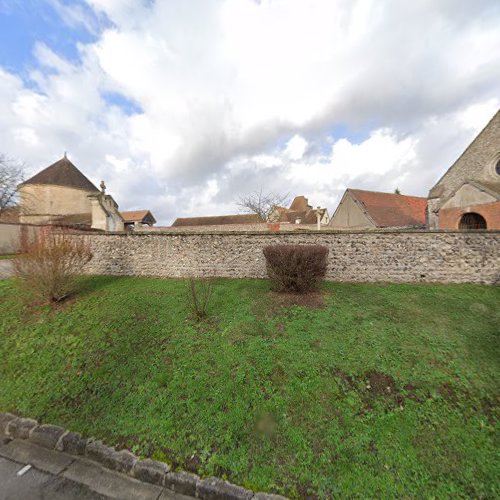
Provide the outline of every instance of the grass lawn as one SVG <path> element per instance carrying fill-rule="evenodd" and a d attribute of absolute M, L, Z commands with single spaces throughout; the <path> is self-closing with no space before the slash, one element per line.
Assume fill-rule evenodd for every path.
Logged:
<path fill-rule="evenodd" d="M 2 260 L 13 259 L 15 256 L 15 254 L 6 254 L 4 255 L 0 255 L 0 260 Z"/>
<path fill-rule="evenodd" d="M 269 283 L 262 280 L 217 280 L 210 319 L 197 325 L 185 301 L 186 283 L 180 280 L 97 277 L 84 279 L 79 297 L 55 309 L 23 306 L 12 280 L 0 282 L 0 411 L 12 411 L 100 438 L 105 442 L 171 463 L 175 467 L 195 471 L 203 476 L 216 475 L 253 489 L 272 491 L 299 498 L 308 496 L 329 497 L 500 497 L 499 432 L 500 288 L 470 285 L 416 285 L 324 284 L 322 299 L 303 305 L 269 291 Z"/>

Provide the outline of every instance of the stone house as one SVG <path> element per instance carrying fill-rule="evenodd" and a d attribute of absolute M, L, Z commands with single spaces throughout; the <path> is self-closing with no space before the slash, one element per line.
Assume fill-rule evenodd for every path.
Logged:
<path fill-rule="evenodd" d="M 80 227 L 88 227 L 108 231 L 124 231 L 124 225 L 123 220 L 118 210 L 118 206 L 112 196 L 105 193 L 105 186 L 103 181 L 99 190 L 66 156 L 38 173 L 19 186 L 20 208 L 20 215 L 19 219 L 21 223 L 42 224 L 59 224 Z"/>
<path fill-rule="evenodd" d="M 393 193 L 388 193 L 355 189 L 347 189 L 333 215 L 329 224 L 329 228 L 340 229 L 363 229 L 386 228 L 424 228 L 426 223 L 426 214 L 427 198 L 409 196 Z"/>
<path fill-rule="evenodd" d="M 485 127 L 429 192 L 427 211 L 428 226 L 432 229 L 500 229 L 500 109 Z"/>
<path fill-rule="evenodd" d="M 130 231 L 147 227 L 151 228 L 156 222 L 156 220 L 153 215 L 149 210 L 138 210 L 134 211 L 124 211 L 120 212 L 121 215 L 124 221 L 124 225 L 125 229 Z"/>
<path fill-rule="evenodd" d="M 320 225 L 327 225 L 330 221 L 328 210 L 325 208 L 317 207 L 315 210 L 308 202 L 308 200 L 305 196 L 301 195 L 294 198 L 289 208 L 275 206 L 275 211 L 271 216 L 271 221 L 282 223 L 303 224 L 308 225 L 317 224 L 318 216 L 319 213 Z"/>

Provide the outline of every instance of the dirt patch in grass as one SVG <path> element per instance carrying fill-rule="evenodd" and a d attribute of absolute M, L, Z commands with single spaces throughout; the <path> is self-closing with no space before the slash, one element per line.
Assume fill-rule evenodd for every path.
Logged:
<path fill-rule="evenodd" d="M 189 472 L 196 473 L 194 474 L 198 473 L 200 467 L 202 463 L 201 459 L 197 454 L 193 454 L 192 456 L 188 458 L 184 464 L 184 468 Z"/>
<path fill-rule="evenodd" d="M 314 309 L 323 309 L 325 306 L 324 293 L 320 291 L 318 292 L 311 292 L 302 294 L 298 293 L 287 293 L 271 292 L 271 296 L 272 300 L 276 306 L 281 307 L 297 306 L 306 307 Z"/>
<path fill-rule="evenodd" d="M 367 381 L 367 388 L 373 396 L 386 396 L 389 394 L 396 394 L 396 385 L 394 379 L 389 375 L 374 370 L 366 373 L 365 377 Z"/>
<path fill-rule="evenodd" d="M 307 500 L 319 500 L 320 497 L 314 493 L 312 492 L 314 491 L 311 485 L 302 484 L 298 484 L 297 486 L 298 496 L 299 498 Z"/>
<path fill-rule="evenodd" d="M 497 424 L 496 423 L 500 418 L 500 398 L 498 398 L 496 402 L 490 399 L 484 398 L 481 401 L 482 410 L 487 419 L 489 424 L 493 426 Z"/>
<path fill-rule="evenodd" d="M 391 406 L 402 406 L 407 398 L 414 401 L 421 402 L 416 393 L 416 387 L 412 384 L 405 384 L 402 388 L 398 387 L 394 379 L 389 375 L 375 370 L 371 370 L 361 375 L 350 375 L 340 370 L 336 369 L 331 373 L 341 381 L 346 391 L 353 391 L 358 392 L 364 403 L 364 408 L 362 414 L 372 410 L 375 399 L 382 399 Z"/>

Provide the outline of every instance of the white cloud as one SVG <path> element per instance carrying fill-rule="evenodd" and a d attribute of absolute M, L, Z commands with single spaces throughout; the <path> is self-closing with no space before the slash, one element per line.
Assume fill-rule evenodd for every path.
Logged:
<path fill-rule="evenodd" d="M 304 155 L 307 149 L 308 143 L 304 138 L 299 135 L 294 135 L 288 142 L 285 150 L 285 154 L 292 160 L 300 160 Z"/>
<path fill-rule="evenodd" d="M 399 186 L 405 192 L 424 194 L 500 105 L 499 10 L 495 1 L 480 0 L 476 2 L 441 0 L 414 2 L 359 0 L 200 0 L 192 2 L 132 0 L 87 0 L 89 12 L 58 0 L 50 0 L 73 23 L 99 29 L 95 20 L 107 16 L 95 41 L 79 46 L 80 62 L 70 62 L 41 41 L 32 48 L 39 62 L 30 73 L 30 83 L 0 69 L 0 116 L 2 152 L 19 157 L 39 169 L 68 151 L 77 164 L 96 182 L 103 178 L 123 209 L 147 207 L 164 223 L 179 215 L 199 215 L 237 210 L 233 201 L 238 194 L 262 187 L 308 195 L 312 203 L 326 205 L 333 211 L 341 191 L 347 185 L 386 190 Z M 136 105 L 139 112 L 127 113 L 105 96 L 118 93 Z"/>

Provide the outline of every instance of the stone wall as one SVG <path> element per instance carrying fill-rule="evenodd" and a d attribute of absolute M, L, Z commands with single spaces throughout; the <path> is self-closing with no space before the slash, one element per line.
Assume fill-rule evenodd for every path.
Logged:
<path fill-rule="evenodd" d="M 213 225 L 187 226 L 176 226 L 164 227 L 158 226 L 148 227 L 144 227 L 134 230 L 137 232 L 166 232 L 170 233 L 174 232 L 181 233 L 207 233 L 230 232 L 266 232 L 270 230 L 268 223 L 258 223 L 254 224 L 235 224 Z M 276 230 L 283 231 L 312 230 L 317 230 L 317 224 L 298 224 L 294 223 L 282 222 L 280 223 L 275 223 Z"/>
<path fill-rule="evenodd" d="M 14 254 L 19 252 L 23 239 L 26 241 L 34 238 L 38 233 L 42 226 L 36 226 L 28 224 L 12 223 L 6 223 L 0 222 L 0 255 Z"/>
<path fill-rule="evenodd" d="M 172 277 L 207 276 L 234 277 L 266 277 L 265 262 L 262 251 L 264 246 L 281 243 L 286 244 L 322 244 L 330 249 L 327 279 L 335 281 L 358 282 L 389 282 L 500 283 L 500 231 L 484 232 L 380 231 L 340 232 L 335 231 L 279 233 L 166 233 L 100 234 L 82 236 L 90 241 L 94 256 L 86 270 L 89 274 L 97 274 Z"/>

